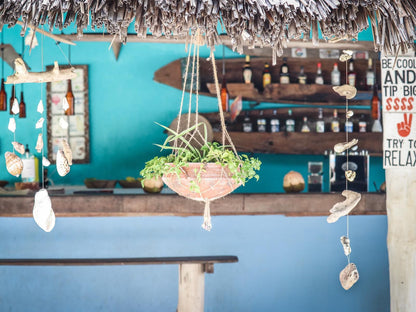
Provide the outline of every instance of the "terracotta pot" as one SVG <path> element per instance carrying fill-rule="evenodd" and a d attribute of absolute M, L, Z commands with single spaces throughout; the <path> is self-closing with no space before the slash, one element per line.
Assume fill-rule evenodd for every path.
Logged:
<path fill-rule="evenodd" d="M 233 178 L 227 167 L 222 167 L 220 164 L 210 163 L 205 164 L 201 167 L 202 163 L 189 163 L 188 166 L 181 168 L 182 173 L 178 175 L 175 173 L 164 174 L 162 178 L 166 185 L 178 194 L 187 198 L 199 201 L 210 200 L 214 200 L 223 197 L 227 195 L 237 188 L 241 184 L 237 184 Z M 195 183 L 199 186 L 199 192 L 192 190 L 192 184 Z M 200 171 L 200 180 L 198 183 L 197 175 Z"/>

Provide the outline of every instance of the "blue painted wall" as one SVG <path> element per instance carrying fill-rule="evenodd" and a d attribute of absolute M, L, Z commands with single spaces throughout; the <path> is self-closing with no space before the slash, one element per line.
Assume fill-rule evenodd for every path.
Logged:
<path fill-rule="evenodd" d="M 389 311 L 388 265 L 386 243 L 387 221 L 385 216 L 350 216 L 350 235 L 353 249 L 352 261 L 356 263 L 360 272 L 360 281 L 347 293 L 338 283 L 338 273 L 347 263 L 338 237 L 345 234 L 345 218 L 335 224 L 328 225 L 324 217 L 287 218 L 282 216 L 224 216 L 213 218 L 214 229 L 208 234 L 200 228 L 201 217 L 83 218 L 58 218 L 54 231 L 45 234 L 30 218 L 0 218 L 0 258 L 35 257 L 129 257 L 231 254 L 239 256 L 239 263 L 215 265 L 215 273 L 206 277 L 206 311 L 359 311 L 372 312 Z M 115 61 L 107 43 L 79 43 L 72 50 L 72 64 L 89 64 L 91 163 L 73 166 L 68 176 L 60 178 L 52 166 L 49 177 L 57 184 L 81 184 L 85 178 L 121 179 L 127 176 L 137 176 L 145 161 L 157 154 L 159 150 L 151 144 L 163 141 L 164 135 L 154 121 L 168 125 L 177 113 L 180 100 L 180 91 L 152 81 L 154 71 L 185 54 L 183 45 L 148 44 L 130 43 L 122 48 L 119 60 Z M 0 267 L 0 275 L 3 281 L 0 285 L 0 311 L 174 311 L 177 303 L 177 266 L 140 266 L 136 267 L 58 268 L 36 268 Z M 289 170 L 296 170 L 307 176 L 307 161 L 326 161 L 323 156 L 258 155 L 263 163 L 260 182 L 251 182 L 237 192 L 282 192 L 282 176 Z M 40 96 L 40 85 L 25 85 L 25 97 L 28 119 L 18 121 L 17 140 L 29 144 L 33 152 L 36 139 L 33 129 L 38 116 L 35 112 Z M 0 113 L 0 124 L 4 128 L 0 133 L 0 179 L 13 180 L 5 169 L 3 153 L 9 149 L 12 136 L 7 130 L 8 113 Z M 67 63 L 54 41 L 44 38 L 44 63 L 51 64 L 55 61 Z M 379 185 L 385 180 L 380 158 L 372 158 L 370 181 L 375 181 Z M 20 29 L 5 30 L 5 42 L 12 44 L 19 53 L 21 48 Z M 26 60 L 35 72 L 41 70 L 41 54 L 38 46 Z M 216 103 L 214 99 L 201 97 L 201 111 L 215 111 Z M 208 56 L 208 49 L 202 49 L 201 56 Z M 233 52 L 227 51 L 227 57 L 234 57 Z M 11 74 L 11 69 L 6 66 L 6 74 Z M 361 39 L 369 39 L 367 32 Z"/>

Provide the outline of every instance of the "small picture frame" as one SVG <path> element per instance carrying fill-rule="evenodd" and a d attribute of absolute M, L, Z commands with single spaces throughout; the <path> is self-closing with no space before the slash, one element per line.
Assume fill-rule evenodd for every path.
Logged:
<path fill-rule="evenodd" d="M 62 140 L 66 139 L 71 148 L 73 156 L 73 163 L 90 163 L 89 128 L 89 100 L 88 93 L 89 89 L 88 82 L 88 65 L 72 65 L 75 69 L 76 77 L 72 79 L 72 91 L 74 95 L 74 108 L 75 114 L 70 116 L 65 115 L 62 104 L 67 91 L 67 81 L 51 82 L 47 82 L 47 120 L 48 150 L 49 160 L 54 163 L 56 160 L 56 154 L 58 150 L 62 148 Z M 46 67 L 48 71 L 54 67 L 51 65 Z M 60 68 L 68 68 L 68 65 L 60 66 Z M 67 129 L 62 125 L 68 125 Z"/>

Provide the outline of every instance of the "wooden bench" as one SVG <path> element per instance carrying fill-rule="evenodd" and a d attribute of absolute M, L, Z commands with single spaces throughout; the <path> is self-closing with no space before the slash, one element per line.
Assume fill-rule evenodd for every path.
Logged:
<path fill-rule="evenodd" d="M 171 264 L 179 264 L 178 310 L 178 312 L 204 312 L 204 287 L 205 277 L 204 273 L 214 273 L 214 263 L 231 263 L 238 262 L 238 257 L 234 256 L 198 256 L 196 257 L 161 257 L 139 258 L 84 258 L 78 259 L 74 258 L 58 259 L 0 259 L 0 266 L 87 266 L 110 265 L 148 265 Z"/>

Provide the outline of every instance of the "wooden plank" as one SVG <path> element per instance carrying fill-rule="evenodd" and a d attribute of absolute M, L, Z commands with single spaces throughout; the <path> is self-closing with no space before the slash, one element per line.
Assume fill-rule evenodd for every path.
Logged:
<path fill-rule="evenodd" d="M 229 255 L 222 255 L 218 256 L 203 256 L 181 257 L 157 257 L 135 258 L 64 258 L 60 259 L 56 258 L 40 259 L 0 259 L 0 265 L 3 266 L 87 266 L 110 265 L 149 265 L 172 264 L 203 264 L 226 263 L 233 263 L 238 262 L 238 257 Z"/>
<path fill-rule="evenodd" d="M 190 200 L 176 195 L 157 194 L 153 195 L 83 195 L 51 196 L 52 206 L 57 217 L 89 217 L 112 216 L 202 216 L 204 207 L 202 203 Z M 303 216 L 326 215 L 334 203 L 343 199 L 339 193 L 304 193 L 294 194 L 275 193 L 271 194 L 232 194 L 211 203 L 211 215 L 274 215 Z M 0 217 L 32 217 L 33 201 L 33 196 L 0 196 Z M 364 193 L 360 203 L 353 213 L 360 214 L 385 214 L 385 195 L 380 193 Z"/>
<path fill-rule="evenodd" d="M 179 276 L 178 297 L 178 301 L 177 312 L 204 312 L 204 297 L 205 283 L 204 264 L 179 264 Z"/>
<path fill-rule="evenodd" d="M 335 144 L 345 141 L 345 133 L 312 133 L 289 132 L 267 133 L 251 132 L 253 133 L 235 132 L 229 132 L 232 140 L 237 150 L 242 152 L 251 153 L 295 154 L 324 155 L 325 151 L 332 151 Z M 357 138 L 359 142 L 358 146 L 360 150 L 367 150 L 371 156 L 382 156 L 382 133 L 351 133 L 349 138 Z M 222 142 L 222 134 L 219 132 L 214 132 L 214 141 Z"/>

